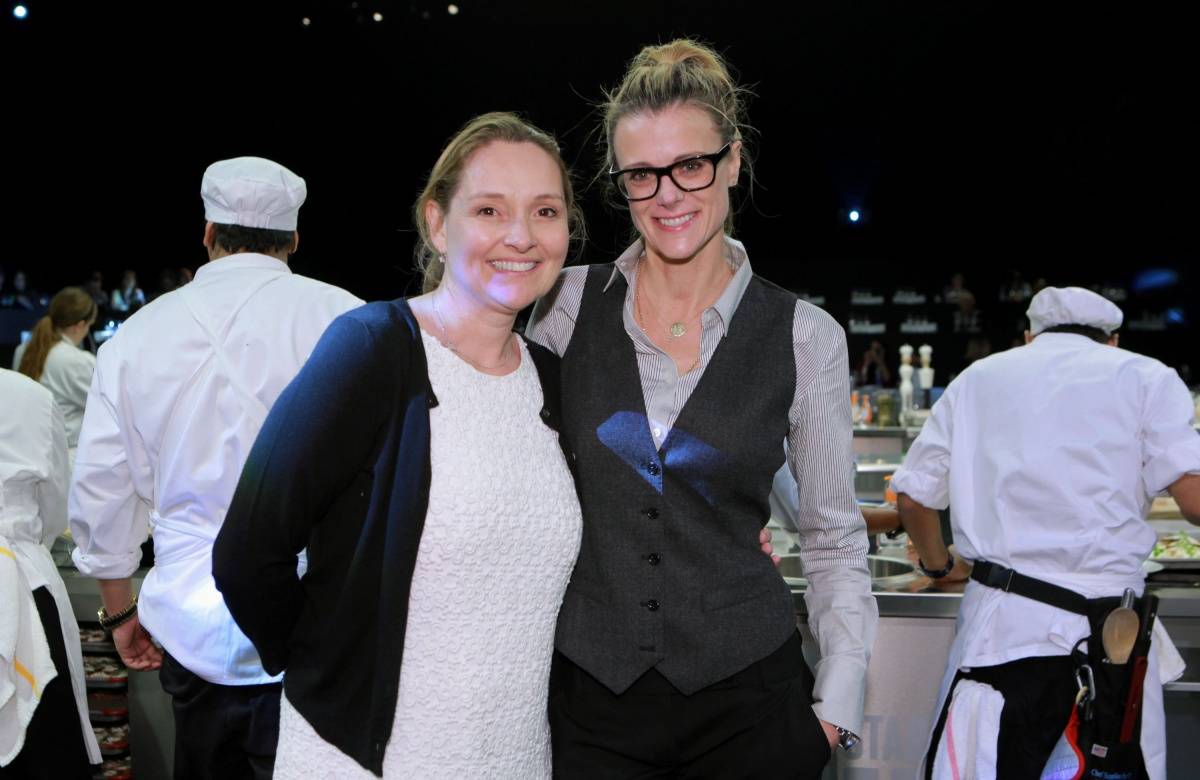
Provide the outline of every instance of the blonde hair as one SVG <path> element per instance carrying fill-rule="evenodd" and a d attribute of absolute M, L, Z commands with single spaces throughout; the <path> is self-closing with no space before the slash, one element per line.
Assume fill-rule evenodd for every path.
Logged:
<path fill-rule="evenodd" d="M 477 151 L 494 142 L 531 143 L 546 152 L 556 163 L 561 173 L 567 218 L 572 241 L 582 241 L 584 233 L 583 215 L 576 201 L 570 173 L 562 157 L 558 144 L 552 136 L 514 114 L 507 112 L 491 112 L 471 119 L 451 139 L 441 153 L 413 207 L 413 219 L 419 235 L 419 241 L 415 250 L 417 266 L 423 276 L 423 292 L 430 292 L 439 286 L 444 268 L 439 253 L 432 241 L 431 232 L 425 213 L 428 203 L 436 203 L 443 213 L 447 213 L 469 160 Z"/>
<path fill-rule="evenodd" d="M 86 291 L 78 287 L 67 287 L 55 295 L 48 308 L 48 313 L 39 320 L 35 326 L 18 368 L 19 372 L 28 376 L 35 380 L 40 380 L 50 351 L 59 341 L 58 333 L 67 327 L 93 319 L 97 312 L 96 303 Z"/>
<path fill-rule="evenodd" d="M 617 168 L 613 139 L 619 120 L 631 115 L 656 112 L 680 103 L 696 105 L 709 113 L 723 144 L 742 141 L 741 158 L 752 180 L 751 160 L 745 147 L 745 137 L 754 131 L 745 121 L 745 101 L 750 92 L 736 83 L 723 57 L 708 45 L 686 38 L 644 48 L 631 60 L 619 87 L 604 93 L 602 146 L 605 166 L 600 175 L 610 186 L 609 192 L 614 203 L 624 206 L 626 201 L 620 197 L 606 175 Z M 732 232 L 733 217 L 732 210 L 726 219 L 726 232 Z"/>

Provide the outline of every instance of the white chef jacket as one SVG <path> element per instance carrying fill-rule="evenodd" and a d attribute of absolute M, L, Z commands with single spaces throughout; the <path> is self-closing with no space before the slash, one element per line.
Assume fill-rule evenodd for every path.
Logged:
<path fill-rule="evenodd" d="M 101 755 L 89 721 L 79 631 L 67 592 L 49 550 L 54 540 L 67 526 L 67 487 L 69 478 L 66 441 L 61 413 L 50 392 L 29 378 L 16 372 L 0 369 L 0 496 L 0 553 L 15 560 L 20 574 L 29 587 L 27 616 L 38 620 L 31 591 L 44 586 L 54 599 L 67 653 L 70 680 L 80 717 L 80 726 L 90 762 L 101 763 Z M 4 745 L 13 745 L 12 734 L 3 734 Z M 7 622 L 0 629 L 0 637 L 14 626 Z M 15 639 L 4 637 L 5 646 L 11 646 Z M 51 678 L 36 681 L 40 688 Z"/>
<path fill-rule="evenodd" d="M 251 643 L 234 623 L 211 577 L 211 550 L 250 449 L 271 405 L 300 369 L 330 321 L 363 302 L 344 290 L 291 273 L 286 264 L 268 256 L 243 252 L 202 265 L 192 282 L 155 300 L 134 314 L 100 350 L 77 455 L 69 505 L 71 528 L 78 546 L 73 556 L 81 573 L 103 579 L 127 578 L 136 570 L 148 528 L 153 530 L 156 560 L 139 594 L 139 621 L 176 660 L 198 676 L 216 684 L 243 685 L 279 680 L 265 672 Z"/>
<path fill-rule="evenodd" d="M 60 336 L 60 340 L 52 346 L 47 356 L 40 382 L 50 390 L 63 415 L 68 441 L 68 447 L 73 448 L 77 446 L 87 396 L 96 362 L 95 356 L 90 352 L 77 346 L 65 336 Z M 13 370 L 17 370 L 29 342 L 27 342 L 18 346 L 14 352 Z"/>
<path fill-rule="evenodd" d="M 1031 343 L 976 362 L 948 386 L 891 482 L 894 489 L 933 509 L 952 507 L 953 534 L 959 552 L 969 560 L 985 559 L 1092 597 L 1120 595 L 1126 586 L 1142 593 L 1145 579 L 1141 567 L 1157 538 L 1145 519 L 1153 496 L 1187 473 L 1200 473 L 1200 438 L 1192 428 L 1193 406 L 1189 392 L 1174 371 L 1157 361 L 1074 334 L 1042 333 Z M 971 581 L 966 585 L 950 669 L 995 665 L 1025 657 L 1065 654 L 1090 631 L 1086 618 Z M 1144 743 L 1154 714 L 1147 706 Z M 1154 756 L 1145 751 L 1152 778 Z M 1161 718 L 1161 691 L 1156 694 Z"/>

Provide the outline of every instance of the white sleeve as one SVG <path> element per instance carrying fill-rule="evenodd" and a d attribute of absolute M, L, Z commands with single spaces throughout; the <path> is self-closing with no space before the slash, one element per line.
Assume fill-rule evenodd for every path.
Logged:
<path fill-rule="evenodd" d="M 119 415 L 105 387 L 105 369 L 116 369 L 105 361 L 106 350 L 101 350 L 87 401 L 76 457 L 68 507 L 71 531 L 77 546 L 72 556 L 80 573 L 102 579 L 120 579 L 132 575 L 140 561 L 140 545 L 148 536 L 148 527 L 145 512 L 134 489 Z"/>
<path fill-rule="evenodd" d="M 37 484 L 37 499 L 42 526 L 42 541 L 48 548 L 57 536 L 67 529 L 67 494 L 70 475 L 67 440 L 63 415 L 57 403 L 50 402 L 49 407 L 49 427 L 46 445 L 47 478 Z"/>
<path fill-rule="evenodd" d="M 70 405 L 83 411 L 86 405 L 96 365 L 96 359 L 94 355 L 86 350 L 76 349 L 78 355 L 74 355 L 65 370 L 63 378 L 64 386 L 62 390 Z"/>
<path fill-rule="evenodd" d="M 953 420 L 957 387 L 952 383 L 934 406 L 930 416 L 906 455 L 902 466 L 894 473 L 890 486 L 897 494 L 903 493 L 927 508 L 941 510 L 949 507 L 949 490 Z"/>
<path fill-rule="evenodd" d="M 1162 491 L 1186 474 L 1200 473 L 1200 435 L 1192 428 L 1195 409 L 1191 396 L 1185 385 L 1174 371 L 1168 369 L 1163 371 L 1161 379 L 1148 393 L 1142 421 L 1142 472 L 1147 491 L 1152 495 Z"/>

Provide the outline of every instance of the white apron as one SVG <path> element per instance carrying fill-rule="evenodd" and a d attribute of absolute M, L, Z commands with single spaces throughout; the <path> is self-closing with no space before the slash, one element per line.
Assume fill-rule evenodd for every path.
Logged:
<path fill-rule="evenodd" d="M 1184 662 L 1161 623 L 1156 618 L 1143 691 L 1140 743 L 1149 780 L 1166 780 L 1166 729 L 1162 687 L 1164 683 L 1178 679 L 1184 671 Z M 932 741 L 938 718 L 943 709 L 952 682 L 962 663 L 965 642 L 972 632 L 988 619 L 989 609 L 975 610 L 973 615 L 964 615 L 964 609 L 960 613 L 955 639 L 950 651 L 940 688 L 928 744 Z M 1139 597 L 1144 592 L 1144 575 L 1133 579 L 1099 575 L 1074 574 L 1055 578 L 1055 584 L 1070 588 L 1073 581 L 1080 589 L 1118 594 L 1131 587 Z M 971 580 L 967 589 L 995 590 Z M 924 759 L 918 771 L 918 779 L 926 776 Z M 964 607 L 972 594 L 964 594 Z"/>
<path fill-rule="evenodd" d="M 41 543 L 37 530 L 40 526 L 35 486 L 10 482 L 0 487 L 0 547 L 6 551 L 5 556 L 15 561 L 20 580 L 26 585 L 20 610 L 29 616 L 27 621 L 20 621 L 22 633 L 27 630 L 40 637 L 40 646 L 46 643 L 32 594 L 38 587 L 45 587 L 54 599 L 66 650 L 70 679 L 80 718 L 80 724 L 90 764 L 99 764 L 102 760 L 98 745 L 90 724 L 79 630 L 66 589 L 49 550 Z M 31 670 L 40 688 L 56 676 Z M 45 660 L 49 661 L 49 648 L 45 645 Z"/>

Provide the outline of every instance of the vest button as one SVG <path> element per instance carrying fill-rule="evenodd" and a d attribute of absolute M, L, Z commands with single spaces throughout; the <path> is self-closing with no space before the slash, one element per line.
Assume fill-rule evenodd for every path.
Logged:
<path fill-rule="evenodd" d="M 662 470 L 657 463 L 651 462 L 646 466 L 646 469 L 650 475 L 654 476 L 658 476 Z"/>
<path fill-rule="evenodd" d="M 652 553 L 645 557 L 647 561 L 650 565 L 655 566 L 659 564 L 661 560 L 660 555 L 656 553 Z"/>
<path fill-rule="evenodd" d="M 648 519 L 655 520 L 659 518 L 659 510 L 655 507 L 650 507 L 643 510 L 642 512 Z"/>
<path fill-rule="evenodd" d="M 542 419 L 547 420 L 550 418 L 551 414 L 550 410 L 547 408 L 543 408 L 540 412 Z"/>
<path fill-rule="evenodd" d="M 660 608 L 660 604 L 656 599 L 651 599 L 642 603 L 642 605 L 648 610 L 652 612 L 656 611 Z"/>

